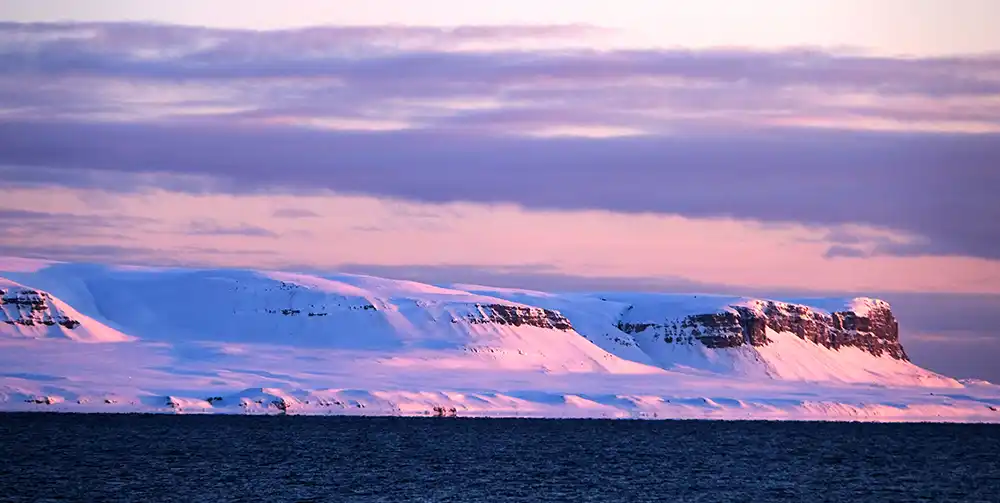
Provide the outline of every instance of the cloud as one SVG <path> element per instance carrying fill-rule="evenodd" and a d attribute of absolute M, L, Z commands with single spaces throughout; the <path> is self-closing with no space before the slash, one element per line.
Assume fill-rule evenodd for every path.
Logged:
<path fill-rule="evenodd" d="M 871 253 L 855 247 L 840 245 L 834 245 L 829 248 L 825 254 L 826 258 L 835 258 L 839 257 L 852 258 L 862 258 L 870 256 Z"/>
<path fill-rule="evenodd" d="M 317 218 L 321 216 L 319 214 L 310 210 L 298 208 L 279 208 L 272 213 L 272 216 L 276 218 L 298 219 L 307 218 Z"/>
<path fill-rule="evenodd" d="M 652 134 L 676 128 L 760 125 L 812 125 L 914 129 L 1000 130 L 1000 55 L 909 58 L 848 54 L 801 48 L 767 51 L 739 48 L 723 49 L 593 50 L 594 38 L 604 31 L 588 26 L 477 26 L 448 29 L 421 27 L 325 27 L 270 31 L 234 30 L 136 23 L 31 24 L 0 24 L 0 116 L 27 118 L 113 120 L 196 118 L 243 122 L 293 123 L 344 129 L 470 128 L 511 133 L 596 124 Z M 548 43 L 575 39 L 575 45 L 553 48 Z"/>
<path fill-rule="evenodd" d="M 697 134 L 684 136 L 594 139 L 569 138 L 532 139 L 431 131 L 387 133 L 330 132 L 288 127 L 227 127 L 221 124 L 114 124 L 25 122 L 0 124 L 0 164 L 6 164 L 4 183 L 25 182 L 134 189 L 138 186 L 159 185 L 167 172 L 187 180 L 174 188 L 199 192 L 308 192 L 322 189 L 423 202 L 512 203 L 535 209 L 599 209 L 617 212 L 678 214 L 693 217 L 724 217 L 833 226 L 855 223 L 895 230 L 913 236 L 914 240 L 884 243 L 872 253 L 909 255 L 936 254 L 1000 258 L 1000 209 L 995 196 L 1000 190 L 1000 136 L 855 132 L 784 129 L 733 134 Z M 120 176 L 138 173 L 139 179 Z"/>
<path fill-rule="evenodd" d="M 1000 54 L 913 58 L 844 53 L 806 48 L 765 51 L 744 48 L 710 49 L 592 50 L 590 42 L 606 33 L 590 26 L 378 27 L 321 27 L 267 32 L 139 23 L 0 24 L 0 186 L 25 185 L 107 186 L 123 190 L 152 187 L 196 193 L 301 192 L 324 190 L 422 202 L 512 203 L 536 210 L 581 209 L 735 218 L 833 227 L 854 223 L 888 229 L 913 239 L 836 243 L 828 257 L 959 255 L 1000 259 L 1000 206 L 995 202 L 1000 174 Z M 276 218 L 311 218 L 278 209 Z M 253 236 L 254 228 L 231 230 Z"/>
<path fill-rule="evenodd" d="M 534 264 L 501 267 L 470 264 L 438 265 L 414 265 L 392 266 L 372 264 L 344 264 L 338 267 L 339 271 L 444 285 L 455 283 L 484 285 L 505 288 L 516 288 L 549 291 L 676 291 L 707 292 L 711 290 L 733 292 L 734 286 L 711 285 L 678 277 L 674 278 L 659 277 L 649 278 L 587 277 L 561 273 L 546 264 Z"/>
<path fill-rule="evenodd" d="M 449 29 L 417 27 L 326 27 L 270 31 L 234 30 L 136 23 L 44 24 L 0 24 L 3 71 L 9 73 L 31 73 L 54 76 L 85 75 L 137 79 L 197 79 L 334 78 L 357 84 L 383 83 L 391 78 L 419 87 L 430 81 L 438 83 L 524 83 L 542 80 L 580 80 L 605 82 L 636 78 L 677 78 L 755 86 L 818 85 L 890 94 L 911 93 L 937 96 L 997 94 L 1000 84 L 992 75 L 1000 66 L 1000 56 L 968 56 L 925 58 L 902 58 L 833 54 L 814 49 L 793 49 L 763 52 L 739 49 L 594 51 L 589 49 L 456 51 L 468 42 L 491 42 L 531 39 L 581 39 L 601 31 L 589 26 L 492 26 Z M 588 47 L 583 39 L 577 47 Z"/>
<path fill-rule="evenodd" d="M 0 232 L 10 237 L 17 235 L 32 236 L 38 239 L 52 239 L 62 236 L 91 236 L 101 234 L 105 234 L 125 228 L 133 229 L 157 222 L 155 219 L 134 216 L 116 215 L 76 214 L 0 208 Z"/>
<path fill-rule="evenodd" d="M 5 45 L 38 48 L 73 48 L 81 52 L 100 53 L 132 54 L 155 50 L 166 51 L 164 57 L 195 54 L 204 58 L 210 56 L 225 58 L 252 56 L 257 57 L 296 54 L 314 55 L 343 52 L 347 49 L 415 50 L 421 48 L 456 49 L 472 43 L 499 43 L 567 40 L 611 34 L 612 30 L 584 24 L 515 25 L 488 25 L 445 27 L 394 25 L 352 26 L 321 26 L 279 30 L 232 29 L 140 22 L 26 23 L 0 22 L 0 42 Z"/>
<path fill-rule="evenodd" d="M 230 249 L 210 247 L 186 246 L 178 247 L 169 254 L 165 254 L 160 250 L 143 246 L 68 244 L 47 244 L 41 243 L 29 245 L 0 243 L 0 255 L 23 258 L 62 261 L 143 266 L 192 267 L 205 267 L 206 258 L 226 259 L 235 266 L 241 265 L 249 267 L 252 263 L 273 258 L 275 254 L 274 250 L 258 249 Z"/>
<path fill-rule="evenodd" d="M 55 233 L 7 232 L 3 243 L 45 251 L 54 247 L 95 246 L 145 247 L 169 260 L 188 247 L 212 247 L 242 252 L 269 249 L 275 253 L 266 257 L 188 256 L 201 264 L 228 267 L 237 263 L 258 268 L 286 268 L 295 264 L 334 268 L 341 264 L 424 265 L 475 263 L 500 267 L 545 264 L 564 274 L 642 278 L 679 277 L 744 285 L 852 290 L 992 292 L 1000 285 L 1000 261 L 961 257 L 873 257 L 830 260 L 822 256 L 833 243 L 822 240 L 829 227 L 778 223 L 762 224 L 752 219 L 695 218 L 649 213 L 629 213 L 587 209 L 568 210 L 528 208 L 510 204 L 423 203 L 380 197 L 340 194 L 313 188 L 296 192 L 265 190 L 238 194 L 185 192 L 133 186 L 120 193 L 105 187 L 87 189 L 51 186 L 3 187 L 5 203 L 11 207 L 29 207 L 42 199 L 53 214 L 101 213 L 154 219 L 155 224 L 122 222 L 112 227 L 63 226 L 69 231 Z M 867 250 L 880 239 L 906 241 L 911 237 L 884 229 L 849 226 L 842 231 L 860 235 Z M 273 217 L 276 208 L 308 208 L 323 216 L 306 220 Z M 128 185 L 131 175 L 106 173 L 107 179 Z M 260 227 L 281 239 L 270 237 L 250 227 Z M 373 228 L 380 232 L 361 232 Z"/>
<path fill-rule="evenodd" d="M 186 234 L 195 235 L 218 236 L 237 236 L 260 237 L 278 237 L 277 233 L 262 227 L 245 224 L 230 226 L 221 225 L 211 220 L 199 220 L 192 223 L 189 228 L 184 231 Z"/>
<path fill-rule="evenodd" d="M 978 332 L 953 332 L 951 333 L 915 333 L 909 334 L 909 339 L 913 341 L 926 342 L 933 342 L 955 344 L 969 344 L 980 345 L 985 342 L 995 344 L 999 342 L 997 337 Z"/>
<path fill-rule="evenodd" d="M 112 258 L 116 258 L 124 263 L 140 263 L 152 259 L 158 255 L 155 250 L 139 246 L 134 247 L 109 245 L 96 245 L 76 244 L 68 246 L 64 245 L 30 245 L 8 244 L 0 244 L 0 253 L 10 256 L 29 258 L 36 258 L 60 261 L 105 262 Z"/>

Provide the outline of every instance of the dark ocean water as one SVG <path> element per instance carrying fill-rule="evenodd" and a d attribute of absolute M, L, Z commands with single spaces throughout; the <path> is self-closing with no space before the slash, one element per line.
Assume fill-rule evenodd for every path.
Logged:
<path fill-rule="evenodd" d="M 0 414 L 0 501 L 270 501 L 399 502 L 506 501 L 831 502 L 1000 501 L 1000 427 L 984 425 L 654 421 L 443 419 L 37 414 Z"/>

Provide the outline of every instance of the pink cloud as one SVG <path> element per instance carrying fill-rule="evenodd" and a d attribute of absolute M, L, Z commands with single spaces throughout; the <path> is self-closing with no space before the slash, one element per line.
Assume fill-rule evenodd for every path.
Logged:
<path fill-rule="evenodd" d="M 845 291 L 930 291 L 1000 293 L 1000 262 L 960 257 L 902 257 L 828 258 L 827 250 L 839 241 L 829 228 L 797 225 L 767 225 L 741 220 L 654 215 L 633 215 L 602 211 L 532 211 L 509 205 L 399 203 L 373 198 L 330 194 L 309 196 L 190 194 L 162 191 L 128 194 L 90 190 L 46 188 L 43 192 L 55 202 L 48 209 L 68 223 L 66 232 L 48 237 L 43 244 L 30 235 L 9 234 L 0 253 L 11 254 L 18 252 L 67 258 L 76 250 L 106 261 L 137 260 L 148 263 L 174 263 L 179 254 L 191 264 L 278 268 L 294 266 L 333 269 L 345 264 L 384 266 L 477 264 L 484 268 L 544 266 L 548 272 L 580 277 L 679 278 L 694 282 L 780 289 L 813 289 Z M 863 243 L 907 242 L 911 237 L 861 226 L 851 230 Z M 20 189 L 10 192 L 4 205 L 29 205 L 41 196 L 39 189 Z M 190 222 L 212 213 L 214 229 L 250 229 L 254 232 L 191 232 Z M 85 222 L 114 217 L 128 217 L 113 233 L 95 233 Z M 307 219 L 289 219 L 274 215 L 277 208 L 318 215 Z M 83 202 L 97 198 L 113 203 L 106 209 L 95 209 Z"/>

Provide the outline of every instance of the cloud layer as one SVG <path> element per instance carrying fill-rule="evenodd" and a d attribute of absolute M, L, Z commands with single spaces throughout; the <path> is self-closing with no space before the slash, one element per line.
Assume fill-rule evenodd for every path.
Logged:
<path fill-rule="evenodd" d="M 735 48 L 691 50 L 593 50 L 602 30 L 585 26 L 493 26 L 447 29 L 415 27 L 326 27 L 279 31 L 228 30 L 152 24 L 0 24 L 0 105 L 10 117 L 85 117 L 91 119 L 209 117 L 238 121 L 323 125 L 328 128 L 454 128 L 539 134 L 572 127 L 611 127 L 648 134 L 702 128 L 801 125 L 894 129 L 1000 130 L 1000 55 L 911 58 L 839 53 L 807 48 L 767 51 Z"/>
<path fill-rule="evenodd" d="M 0 162 L 26 168 L 7 168 L 5 178 L 12 181 L 126 187 L 167 183 L 156 172 L 189 175 L 189 183 L 171 182 L 189 190 L 235 192 L 334 190 L 428 202 L 509 202 L 540 209 L 598 209 L 634 213 L 666 213 L 702 217 L 728 217 L 825 225 L 858 223 L 900 231 L 915 236 L 905 243 L 885 242 L 859 249 L 850 235 L 835 236 L 831 256 L 950 254 L 1000 258 L 1000 207 L 996 197 L 1000 184 L 1000 136 L 866 133 L 787 130 L 755 135 L 586 139 L 533 139 L 422 131 L 387 133 L 317 131 L 274 127 L 259 128 L 178 124 L 0 123 Z M 105 173 L 148 174 L 144 179 Z"/>
<path fill-rule="evenodd" d="M 651 213 L 628 213 L 599 210 L 538 210 L 506 204 L 420 203 L 365 196 L 348 196 L 316 190 L 298 194 L 259 193 L 234 195 L 215 192 L 197 193 L 152 189 L 118 192 L 105 189 L 73 189 L 44 186 L 6 188 L 0 209 L 9 208 L 0 217 L 4 239 L 0 244 L 0 255 L 10 255 L 148 265 L 233 266 L 273 269 L 336 270 L 356 263 L 376 267 L 472 266 L 486 271 L 513 270 L 538 274 L 539 281 L 559 276 L 627 278 L 634 286 L 661 284 L 668 277 L 680 282 L 725 285 L 734 291 L 746 288 L 868 292 L 882 291 L 1000 293 L 1000 262 L 981 259 L 931 256 L 828 257 L 829 248 L 845 241 L 860 249 L 914 243 L 913 236 L 863 225 L 815 225 L 762 223 L 751 219 L 681 217 Z"/>
<path fill-rule="evenodd" d="M 169 25 L 95 23 L 5 24 L 0 24 L 0 174 L 3 186 L 56 185 L 132 190 L 151 187 L 199 193 L 313 193 L 320 189 L 421 202 L 513 203 L 532 210 L 591 210 L 738 219 L 837 228 L 853 225 L 886 230 L 894 237 L 861 238 L 844 231 L 826 238 L 828 259 L 944 255 L 1000 259 L 1000 203 L 1000 62 L 1000 55 L 907 58 L 798 48 L 776 51 L 741 49 L 595 50 L 587 46 L 608 32 L 590 26 L 382 27 L 326 27 L 279 31 L 228 30 Z M 204 220 L 188 230 L 195 235 L 265 236 L 267 230 L 251 224 L 221 227 Z M 308 213 L 277 209 L 274 216 L 291 221 L 316 218 Z"/>

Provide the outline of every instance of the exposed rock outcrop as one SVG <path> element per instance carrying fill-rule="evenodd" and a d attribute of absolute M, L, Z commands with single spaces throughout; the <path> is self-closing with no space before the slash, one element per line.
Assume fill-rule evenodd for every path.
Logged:
<path fill-rule="evenodd" d="M 10 325 L 33 326 L 43 325 L 48 326 L 59 325 L 69 329 L 74 329 L 81 325 L 80 321 L 71 318 L 53 307 L 52 298 L 49 293 L 21 287 L 0 289 L 0 321 Z"/>
<path fill-rule="evenodd" d="M 433 417 L 443 418 L 446 417 L 457 417 L 457 408 L 453 407 L 448 408 L 443 406 L 434 406 L 432 410 L 433 412 Z"/>
<path fill-rule="evenodd" d="M 57 396 L 45 395 L 34 395 L 24 400 L 24 402 L 29 403 L 43 405 L 52 405 L 60 403 L 65 400 L 61 397 Z"/>
<path fill-rule="evenodd" d="M 619 330 L 631 334 L 652 330 L 655 338 L 661 338 L 668 343 L 699 343 L 711 348 L 730 348 L 744 345 L 761 346 L 768 344 L 767 329 L 794 334 L 800 338 L 828 348 L 856 347 L 876 356 L 888 355 L 896 360 L 909 360 L 899 340 L 898 324 L 888 304 L 874 299 L 857 299 L 858 308 L 829 313 L 803 305 L 772 301 L 757 300 L 729 306 L 720 312 L 675 316 L 665 313 L 662 320 L 636 320 L 631 314 L 634 305 L 625 310 L 617 325 Z"/>
<path fill-rule="evenodd" d="M 475 311 L 466 315 L 466 319 L 469 323 L 476 324 L 492 323 L 502 325 L 522 326 L 522 325 L 561 330 L 569 330 L 573 328 L 569 320 L 557 311 L 533 307 L 498 304 L 475 304 Z"/>

